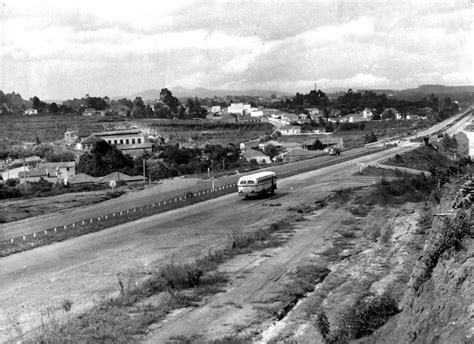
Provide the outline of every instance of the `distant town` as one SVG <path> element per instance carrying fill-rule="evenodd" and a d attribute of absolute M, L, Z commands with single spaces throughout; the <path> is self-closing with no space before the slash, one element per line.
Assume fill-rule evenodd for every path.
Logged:
<path fill-rule="evenodd" d="M 328 95 L 316 88 L 305 94 L 296 93 L 294 97 L 272 94 L 266 97 L 256 96 L 218 96 L 202 98 L 178 98 L 167 88 L 160 90 L 159 99 L 145 100 L 140 97 L 115 99 L 86 95 L 82 98 L 48 103 L 35 97 L 25 101 L 19 94 L 0 92 L 1 118 L 4 130 L 0 147 L 2 182 L 12 187 L 17 183 L 45 183 L 64 185 L 104 185 L 114 178 L 122 183 L 142 183 L 183 175 L 215 174 L 228 170 L 244 171 L 258 167 L 312 158 L 327 153 L 331 147 L 341 150 L 387 141 L 411 134 L 443 120 L 458 112 L 472 97 L 472 89 L 439 87 L 439 93 L 422 94 L 433 89 L 425 86 L 407 93 L 399 92 L 399 96 L 373 91 L 349 91 Z M 3 188 L 2 199 L 22 193 Z M 52 122 L 62 125 L 55 130 L 47 129 Z M 472 140 L 471 133 L 459 133 Z"/>

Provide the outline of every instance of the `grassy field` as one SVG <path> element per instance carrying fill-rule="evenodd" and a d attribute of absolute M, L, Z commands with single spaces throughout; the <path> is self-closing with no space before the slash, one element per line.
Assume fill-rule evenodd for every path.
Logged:
<path fill-rule="evenodd" d="M 39 115 L 35 116 L 0 116 L 0 137 L 15 141 L 35 141 L 36 135 L 42 141 L 55 141 L 64 138 L 64 132 L 68 130 L 77 131 L 80 136 L 86 136 L 93 132 L 101 131 L 114 128 L 117 124 L 121 124 L 125 121 L 119 118 L 108 118 L 102 117 L 98 118 L 90 118 L 74 115 Z"/>
<path fill-rule="evenodd" d="M 189 142 L 195 144 L 207 143 L 218 144 L 239 143 L 247 139 L 271 133 L 273 127 L 266 123 L 219 123 L 202 120 L 186 121 L 111 117 L 87 117 L 72 115 L 38 115 L 36 116 L 0 116 L 0 137 L 11 143 L 23 141 L 35 141 L 37 136 L 41 142 L 48 142 L 63 139 L 65 131 L 76 131 L 81 138 L 96 132 L 112 130 L 119 128 L 150 128 L 157 131 L 161 136 L 182 142 Z"/>

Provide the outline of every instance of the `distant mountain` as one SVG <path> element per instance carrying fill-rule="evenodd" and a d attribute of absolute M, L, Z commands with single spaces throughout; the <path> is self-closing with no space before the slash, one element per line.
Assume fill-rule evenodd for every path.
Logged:
<path fill-rule="evenodd" d="M 429 84 L 427 85 L 421 85 L 416 88 L 404 89 L 400 90 L 378 89 L 371 90 L 379 94 L 383 94 L 392 95 L 396 97 L 399 96 L 417 95 L 420 96 L 427 96 L 431 94 L 439 95 L 462 94 L 470 93 L 474 93 L 474 86 L 449 86 L 433 84 Z"/>
<path fill-rule="evenodd" d="M 180 98 L 192 97 L 205 98 L 211 98 L 215 96 L 221 97 L 230 96 L 241 96 L 264 97 L 270 97 L 273 93 L 278 97 L 292 96 L 295 94 L 277 91 L 261 90 L 227 90 L 221 89 L 217 90 L 213 90 L 200 87 L 191 89 L 189 89 L 179 86 L 169 88 L 173 95 Z M 115 97 L 115 99 L 125 98 L 132 99 L 138 96 L 142 97 L 143 100 L 152 100 L 159 99 L 161 89 L 150 89 L 152 90 L 147 90 L 131 95 L 123 97 Z"/>

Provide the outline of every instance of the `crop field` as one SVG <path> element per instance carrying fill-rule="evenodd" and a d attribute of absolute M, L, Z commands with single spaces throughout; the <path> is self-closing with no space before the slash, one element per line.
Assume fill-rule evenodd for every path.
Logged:
<path fill-rule="evenodd" d="M 43 142 L 49 142 L 58 140 L 64 138 L 64 132 L 70 130 L 77 131 L 79 136 L 87 136 L 94 132 L 112 129 L 118 124 L 124 121 L 119 118 L 89 118 L 73 115 L 39 115 L 35 116 L 0 116 L 0 137 L 12 141 L 20 142 L 21 141 L 35 141 L 36 136 Z"/>
<path fill-rule="evenodd" d="M 155 131 L 164 138 L 183 143 L 201 144 L 205 143 L 218 144 L 239 143 L 247 139 L 271 133 L 273 127 L 265 123 L 219 123 L 203 121 L 186 121 L 112 117 L 87 117 L 72 115 L 39 115 L 35 116 L 0 116 L 0 137 L 11 143 L 26 141 L 34 142 L 37 136 L 41 142 L 49 142 L 63 139 L 65 130 L 76 131 L 81 138 L 96 132 L 132 127 L 149 128 Z"/>

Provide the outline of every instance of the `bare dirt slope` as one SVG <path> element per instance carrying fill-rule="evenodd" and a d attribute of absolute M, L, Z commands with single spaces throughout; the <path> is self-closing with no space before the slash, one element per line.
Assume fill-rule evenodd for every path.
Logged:
<path fill-rule="evenodd" d="M 419 237 L 415 234 L 417 213 L 413 211 L 412 206 L 392 209 L 375 208 L 371 211 L 358 213 L 354 208 L 358 204 L 342 202 L 338 200 L 319 210 L 309 211 L 295 222 L 291 239 L 283 246 L 235 258 L 219 268 L 231 276 L 231 284 L 225 291 L 209 298 L 199 307 L 182 310 L 172 314 L 162 323 L 153 325 L 150 333 L 145 339 L 146 343 L 184 342 L 188 340 L 198 343 L 205 343 L 210 340 L 227 336 L 244 338 L 248 341 L 265 343 L 272 342 L 322 343 L 322 338 L 314 324 L 314 317 L 319 309 L 324 309 L 331 323 L 336 325 L 338 315 L 352 300 L 366 292 L 382 292 L 389 286 L 402 285 L 416 261 L 416 253 L 421 249 Z M 291 292 L 294 271 L 305 266 L 327 266 L 331 271 L 315 291 L 296 300 L 288 297 Z M 307 189 L 306 195 L 298 200 L 294 199 L 292 209 L 303 209 L 298 207 L 313 203 L 315 198 L 325 196 Z M 351 209 L 359 215 L 353 216 Z"/>

